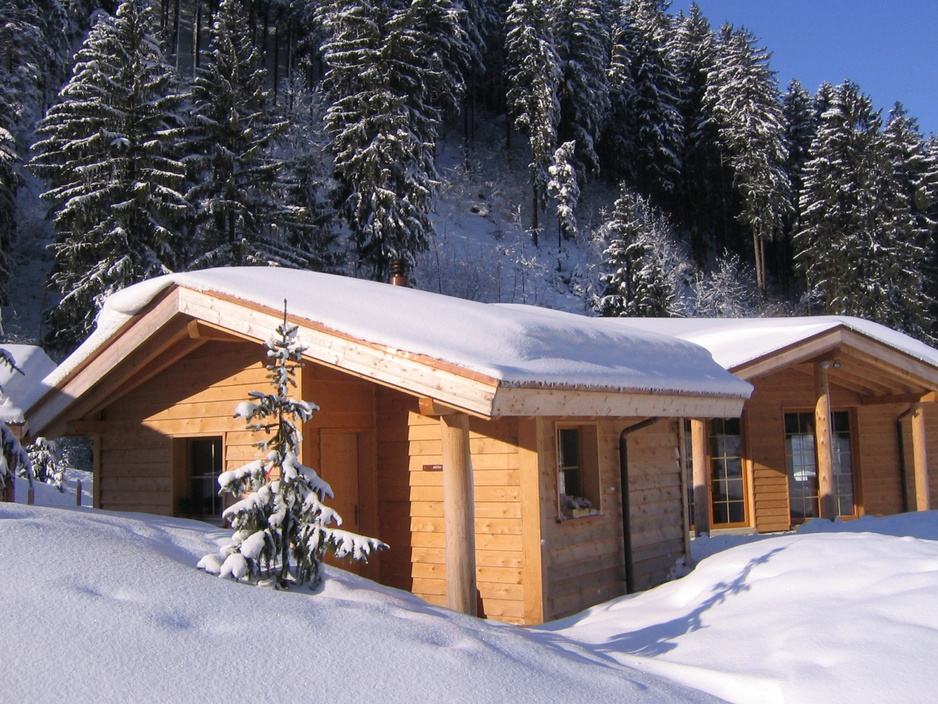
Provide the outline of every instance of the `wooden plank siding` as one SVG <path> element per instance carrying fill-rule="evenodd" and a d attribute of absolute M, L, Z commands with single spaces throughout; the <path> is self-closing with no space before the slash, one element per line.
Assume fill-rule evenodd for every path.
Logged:
<path fill-rule="evenodd" d="M 746 443 L 751 470 L 750 482 L 753 513 L 752 525 L 759 532 L 785 531 L 791 528 L 785 446 L 784 414 L 788 412 L 807 412 L 813 409 L 815 394 L 812 376 L 790 368 L 763 378 L 753 379 L 754 393 L 746 405 L 745 423 Z M 832 409 L 851 411 L 851 431 L 854 452 L 853 463 L 858 515 L 886 515 L 904 511 L 903 505 L 897 418 L 908 409 L 908 404 L 864 404 L 861 396 L 854 391 L 831 384 Z M 938 445 L 938 412 L 926 412 L 930 438 L 937 438 L 933 445 Z M 911 434 L 908 419 L 903 424 L 908 472 L 911 477 Z M 931 472 L 938 471 L 938 449 L 928 458 Z M 933 497 L 938 485 L 932 474 Z"/>
<path fill-rule="evenodd" d="M 266 388 L 261 347 L 250 344 L 207 343 L 139 387 L 132 393 L 118 399 L 101 413 L 107 430 L 100 439 L 100 490 L 99 507 L 108 510 L 132 510 L 164 515 L 177 513 L 177 500 L 181 494 L 180 477 L 173 475 L 173 437 L 221 436 L 225 438 L 225 467 L 232 469 L 257 456 L 257 449 L 250 446 L 256 439 L 245 427 L 243 420 L 232 418 L 236 403 L 247 399 L 248 391 Z"/>
<path fill-rule="evenodd" d="M 378 493 L 379 497 L 380 537 L 392 546 L 381 558 L 381 582 L 411 591 L 432 604 L 446 604 L 445 541 L 442 472 L 437 469 L 443 461 L 439 419 L 419 413 L 417 399 L 380 387 L 377 394 Z M 476 573 L 479 615 L 516 623 L 525 622 L 524 558 L 521 507 L 521 475 L 518 445 L 518 420 L 512 419 L 487 421 L 473 418 L 470 422 L 470 443 L 475 486 Z"/>
<path fill-rule="evenodd" d="M 542 518 L 544 531 L 546 588 L 545 619 L 551 620 L 575 613 L 589 606 L 623 594 L 625 590 L 625 574 L 619 450 L 620 433 L 630 424 L 622 420 L 584 421 L 582 427 L 594 426 L 598 435 L 599 480 L 601 489 L 600 514 L 560 520 L 557 496 L 556 422 L 544 421 L 544 463 L 548 470 L 541 473 Z M 629 477 L 631 529 L 635 586 L 640 591 L 664 581 L 677 559 L 683 556 L 682 501 L 676 425 L 675 421 L 662 421 L 629 436 Z"/>

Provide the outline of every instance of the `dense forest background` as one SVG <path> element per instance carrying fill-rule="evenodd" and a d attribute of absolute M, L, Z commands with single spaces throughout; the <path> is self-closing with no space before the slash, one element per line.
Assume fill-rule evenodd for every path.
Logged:
<path fill-rule="evenodd" d="M 673 15 L 661 0 L 124 0 L 5 0 L 0 9 L 0 293 L 6 337 L 67 351 L 83 339 L 108 293 L 160 273 L 214 266 L 277 264 L 385 280 L 393 267 L 406 266 L 415 286 L 487 301 L 521 301 L 605 315 L 743 316 L 835 313 L 868 317 L 932 342 L 938 333 L 938 145 L 899 104 L 883 116 L 855 83 L 778 86 L 768 50 L 744 27 L 713 27 L 695 4 L 688 14 Z"/>

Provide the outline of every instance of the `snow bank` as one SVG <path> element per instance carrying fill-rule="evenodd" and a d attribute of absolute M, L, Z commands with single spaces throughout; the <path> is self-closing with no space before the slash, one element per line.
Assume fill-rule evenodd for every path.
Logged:
<path fill-rule="evenodd" d="M 4 643 L 14 644 L 17 663 L 64 662 L 53 671 L 25 666 L 7 667 L 0 702 L 64 701 L 135 702 L 265 701 L 297 698 L 339 702 L 709 702 L 711 695 L 742 703 L 847 701 L 875 704 L 884 701 L 931 702 L 938 687 L 933 655 L 938 647 L 938 541 L 938 511 L 847 522 L 812 521 L 798 533 L 744 544 L 704 559 L 690 575 L 647 592 L 614 600 L 562 621 L 527 630 L 459 615 L 330 567 L 323 592 L 281 592 L 216 579 L 194 568 L 200 556 L 215 550 L 227 533 L 191 520 L 0 504 L 0 591 L 5 597 Z"/>
<path fill-rule="evenodd" d="M 938 537 L 938 512 L 884 519 L 869 518 L 850 522 L 811 521 L 810 527 L 791 535 L 762 539 L 727 550 L 702 561 L 691 575 L 635 597 L 618 599 L 543 629 L 594 648 L 620 663 L 674 679 L 734 702 L 904 701 L 933 702 L 938 683 L 933 654 L 938 646 L 938 542 L 917 536 Z M 905 533 L 903 538 L 882 533 Z"/>
<path fill-rule="evenodd" d="M 382 587 L 339 570 L 328 569 L 323 593 L 283 592 L 217 579 L 194 568 L 199 556 L 216 550 L 225 533 L 191 520 L 0 504 L 0 589 L 5 601 L 3 639 L 14 654 L 14 665 L 6 669 L 0 695 L 1 702 L 223 702 L 277 701 L 502 703 L 589 702 L 711 702 L 709 696 L 630 669 L 573 644 L 563 648 L 521 629 L 462 616 L 431 606 L 406 593 Z M 55 668 L 29 665 L 54 661 Z"/>

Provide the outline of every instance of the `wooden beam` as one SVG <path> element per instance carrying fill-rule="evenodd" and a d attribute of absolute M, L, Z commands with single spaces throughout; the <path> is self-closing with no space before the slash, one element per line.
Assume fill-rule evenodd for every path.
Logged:
<path fill-rule="evenodd" d="M 893 394 L 880 396 L 864 396 L 861 400 L 861 405 L 868 406 L 898 404 L 908 404 L 927 403 L 932 402 L 934 395 L 933 391 L 928 393 Z"/>
<path fill-rule="evenodd" d="M 815 390 L 816 394 L 815 411 L 815 442 L 818 466 L 819 499 L 820 517 L 832 520 L 837 517 L 836 503 L 834 494 L 833 471 L 833 460 L 831 434 L 831 413 L 830 394 L 828 378 L 828 369 L 830 362 L 826 361 L 815 362 Z"/>
<path fill-rule="evenodd" d="M 611 417 L 621 418 L 668 417 L 737 417 L 741 414 L 745 399 L 738 397 L 656 393 L 644 390 L 626 391 L 600 391 L 554 388 L 534 388 L 502 387 L 497 390 L 492 409 L 492 416 Z"/>
<path fill-rule="evenodd" d="M 546 606 L 547 585 L 544 567 L 546 546 L 543 539 L 544 519 L 542 512 L 541 470 L 545 464 L 544 420 L 536 418 L 519 418 L 518 422 L 518 448 L 521 482 L 521 505 L 523 560 L 524 625 L 535 625 L 543 623 L 548 617 Z M 550 494 L 545 490 L 545 496 Z"/>
<path fill-rule="evenodd" d="M 477 615 L 477 602 L 475 544 L 474 490 L 469 439 L 469 416 L 464 414 L 440 416 L 442 448 L 444 509 L 447 606 L 456 611 L 471 615 Z"/>
<path fill-rule="evenodd" d="M 709 475 L 707 459 L 707 422 L 699 419 L 691 419 L 693 480 L 694 488 L 694 516 L 695 532 L 697 536 L 710 531 L 710 495 L 708 479 Z"/>
<path fill-rule="evenodd" d="M 911 410 L 914 476 L 916 511 L 926 511 L 930 510 L 929 477 L 926 447 L 926 430 L 924 408 L 923 403 L 914 403 Z"/>

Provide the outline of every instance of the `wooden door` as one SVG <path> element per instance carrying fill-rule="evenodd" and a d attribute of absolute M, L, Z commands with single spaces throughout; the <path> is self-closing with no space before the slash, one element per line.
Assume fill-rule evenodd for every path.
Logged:
<path fill-rule="evenodd" d="M 319 472 L 324 479 L 329 482 L 333 490 L 334 498 L 325 502 L 338 512 L 343 519 L 342 528 L 356 533 L 360 533 L 359 464 L 359 432 L 322 430 L 320 441 L 320 463 Z M 349 560 L 336 561 L 329 558 L 328 563 L 339 566 L 344 569 L 360 574 L 360 566 L 358 562 Z"/>

